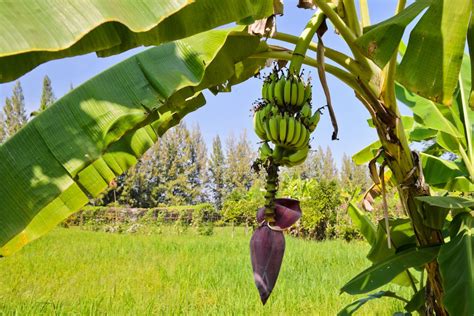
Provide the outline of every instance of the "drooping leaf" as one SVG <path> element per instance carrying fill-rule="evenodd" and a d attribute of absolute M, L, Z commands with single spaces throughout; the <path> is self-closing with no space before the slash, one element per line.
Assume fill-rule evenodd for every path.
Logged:
<path fill-rule="evenodd" d="M 416 115 L 415 119 L 426 128 L 444 132 L 456 137 L 462 137 L 462 135 L 456 127 L 455 123 L 449 120 L 447 113 L 449 110 L 425 98 L 419 96 L 411 92 L 403 86 L 396 84 L 395 90 L 398 101 L 399 100 L 408 106 L 411 111 Z"/>
<path fill-rule="evenodd" d="M 437 131 L 429 128 L 425 128 L 423 125 L 416 123 L 415 124 L 412 130 L 410 131 L 409 136 L 410 141 L 419 141 L 428 140 L 433 138 L 437 136 Z"/>
<path fill-rule="evenodd" d="M 391 242 L 391 248 L 388 248 L 388 239 L 387 230 L 384 220 L 380 220 L 377 226 L 375 243 L 371 245 L 371 248 L 367 256 L 370 261 L 375 264 L 396 253 L 396 252 L 416 245 L 416 239 L 409 219 L 405 218 L 396 218 L 394 219 L 389 219 L 390 234 Z M 412 282 L 417 283 L 416 279 L 410 271 L 408 270 L 400 274 L 393 279 L 391 282 L 402 286 L 410 286 Z"/>
<path fill-rule="evenodd" d="M 471 73 L 470 60 L 468 56 L 464 55 L 463 61 L 461 67 L 459 82 L 458 93 L 455 104 L 461 123 L 460 129 L 462 129 L 464 137 L 462 143 L 464 152 L 465 152 L 467 157 L 474 157 L 474 145 L 473 141 L 474 137 L 474 131 L 473 127 L 474 123 L 474 109 L 469 106 L 469 97 L 471 85 Z M 474 165 L 474 161 L 465 161 L 466 164 L 470 163 Z"/>
<path fill-rule="evenodd" d="M 353 302 L 343 308 L 337 315 L 340 316 L 350 316 L 360 308 L 366 303 L 372 301 L 370 300 L 378 299 L 384 297 L 390 297 L 400 299 L 400 297 L 396 295 L 396 293 L 389 291 L 381 291 L 374 293 L 370 294 L 366 297 L 364 297 Z"/>
<path fill-rule="evenodd" d="M 460 138 L 456 138 L 452 136 L 449 134 L 442 132 L 438 132 L 437 135 L 436 139 L 436 143 L 438 144 L 448 152 L 458 154 L 459 152 L 460 147 L 461 143 L 461 139 Z"/>
<path fill-rule="evenodd" d="M 471 192 L 474 190 L 474 185 L 467 177 L 468 174 L 462 163 L 450 161 L 424 153 L 420 153 L 425 181 L 432 186 L 442 189 L 445 189 L 450 191 Z"/>
<path fill-rule="evenodd" d="M 450 315 L 474 315 L 474 221 L 474 217 L 468 213 L 461 213 L 454 218 L 451 224 L 450 233 L 451 240 L 447 243 L 441 246 L 438 259 L 444 292 L 443 303 Z"/>
<path fill-rule="evenodd" d="M 186 39 L 161 45 L 131 57 L 88 81 L 59 100 L 27 124 L 21 131 L 0 147 L 0 176 L 2 183 L 0 190 L 0 254 L 6 256 L 16 251 L 29 242 L 45 233 L 66 217 L 87 203 L 89 197 L 96 196 L 107 187 L 112 179 L 134 165 L 139 157 L 169 128 L 178 123 L 183 116 L 203 105 L 205 100 L 200 91 L 221 84 L 235 75 L 236 65 L 259 48 L 259 38 L 240 32 L 244 27 L 205 32 Z"/>
<path fill-rule="evenodd" d="M 362 207 L 367 211 L 373 211 L 374 209 L 373 205 L 375 201 L 376 198 L 382 195 L 382 182 L 378 183 L 378 184 L 374 183 L 370 186 L 368 190 L 363 194 L 362 201 Z M 385 184 L 389 187 L 397 186 L 396 185 L 395 180 L 393 176 L 393 174 L 390 169 L 387 169 L 384 173 L 384 178 Z"/>
<path fill-rule="evenodd" d="M 273 0 L 254 1 L 250 0 L 229 0 L 225 1 L 203 0 L 154 0 L 112 1 L 108 0 L 70 1 L 53 0 L 51 1 L 0 1 L 0 82 L 12 81 L 40 64 L 51 60 L 96 52 L 100 56 L 110 56 L 138 46 L 156 45 L 186 37 L 232 22 L 244 20 L 250 23 L 257 19 L 273 15 Z"/>
<path fill-rule="evenodd" d="M 356 224 L 363 235 L 367 240 L 371 247 L 367 257 L 372 263 L 376 263 L 395 253 L 399 249 L 403 249 L 416 243 L 413 230 L 408 219 L 389 219 L 391 235 L 391 240 L 392 248 L 388 248 L 387 235 L 384 221 L 379 221 L 379 225 L 377 227 L 370 221 L 366 215 L 351 202 L 348 208 L 348 212 L 352 220 Z M 395 283 L 402 286 L 407 286 L 411 285 L 411 282 L 417 282 L 413 275 L 408 270 L 396 277 L 393 281 Z"/>
<path fill-rule="evenodd" d="M 407 130 L 411 130 L 413 127 L 415 123 L 414 118 L 411 116 L 402 115 L 401 118 L 403 125 L 404 129 Z M 369 127 L 375 128 L 375 126 L 372 118 L 371 118 L 367 120 Z"/>
<path fill-rule="evenodd" d="M 348 208 L 348 213 L 351 218 L 353 222 L 358 228 L 361 233 L 366 239 L 370 245 L 375 244 L 376 240 L 376 227 L 370 219 L 352 202 L 350 202 Z"/>
<path fill-rule="evenodd" d="M 449 209 L 455 209 L 474 208 L 474 199 L 455 196 L 424 196 L 415 198 L 419 200 L 432 206 L 434 206 Z"/>
<path fill-rule="evenodd" d="M 449 213 L 449 209 L 444 208 L 424 203 L 422 205 L 422 211 L 423 224 L 428 227 L 439 230 L 443 229 L 446 223 L 446 218 Z"/>
<path fill-rule="evenodd" d="M 389 219 L 391 243 L 392 248 L 388 248 L 387 235 L 387 230 L 384 220 L 380 220 L 377 227 L 376 237 L 376 241 L 372 246 L 367 256 L 368 259 L 374 263 L 380 262 L 389 256 L 395 254 L 398 250 L 417 245 L 413 229 L 410 220 L 407 218 L 397 218 L 395 219 Z"/>
<path fill-rule="evenodd" d="M 422 308 L 425 302 L 425 295 L 426 291 L 425 287 L 423 287 L 415 293 L 412 297 L 412 298 L 405 306 L 405 310 L 408 312 L 412 312 L 417 311 L 421 308 Z"/>
<path fill-rule="evenodd" d="M 368 162 L 374 158 L 376 153 L 379 149 L 381 146 L 381 141 L 377 140 L 358 152 L 352 156 L 352 160 L 358 165 L 360 165 L 364 164 Z"/>
<path fill-rule="evenodd" d="M 342 287 L 341 291 L 354 295 L 366 293 L 376 289 L 386 284 L 392 280 L 398 275 L 409 268 L 414 267 L 419 267 L 435 259 L 439 250 L 439 247 L 431 247 L 429 248 L 411 248 L 395 254 L 373 265 L 359 274 Z"/>
<path fill-rule="evenodd" d="M 464 51 L 467 30 L 471 13 L 472 0 L 444 0 L 442 1 L 434 1 L 411 32 L 407 49 L 397 71 L 397 80 L 409 90 L 436 102 L 451 106 L 453 99 L 453 94 L 458 82 L 458 77 Z"/>
<path fill-rule="evenodd" d="M 373 60 L 378 66 L 382 68 L 386 65 L 397 49 L 407 26 L 421 11 L 431 4 L 434 0 L 418 0 L 394 16 L 377 24 L 364 28 L 364 34 L 356 40 L 356 44 L 360 47 L 361 51 L 369 58 Z M 386 35 L 390 33 L 390 37 Z"/>

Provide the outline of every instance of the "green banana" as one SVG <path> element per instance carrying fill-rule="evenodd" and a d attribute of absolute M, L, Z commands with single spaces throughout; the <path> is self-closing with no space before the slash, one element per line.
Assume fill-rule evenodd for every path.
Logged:
<path fill-rule="evenodd" d="M 279 132 L 279 118 L 278 120 L 279 115 L 272 117 L 269 121 L 269 125 L 270 129 L 271 137 L 272 142 L 276 143 L 278 142 Z"/>
<path fill-rule="evenodd" d="M 305 161 L 309 152 L 309 146 L 305 146 L 305 147 L 288 156 L 288 160 L 292 165 L 293 166 L 300 164 Z"/>
<path fill-rule="evenodd" d="M 260 110 L 256 112 L 255 111 L 253 121 L 254 125 L 254 129 L 258 137 L 262 139 L 263 140 L 267 140 L 265 130 L 262 125 L 262 114 L 263 114 L 261 110 Z"/>
<path fill-rule="evenodd" d="M 305 128 L 303 124 L 300 122 L 298 122 L 300 129 L 298 137 L 294 139 L 291 145 L 291 148 L 296 149 L 298 144 L 301 142 L 301 139 L 304 139 L 305 134 L 304 132 Z"/>
<path fill-rule="evenodd" d="M 266 134 L 266 138 L 269 140 L 271 140 L 272 136 L 271 138 L 270 125 L 269 123 L 270 119 L 270 118 L 265 121 L 264 127 Z"/>
<path fill-rule="evenodd" d="M 298 87 L 297 80 L 293 78 L 292 77 L 291 94 L 291 105 L 295 106 L 297 105 L 298 91 Z"/>
<path fill-rule="evenodd" d="M 294 147 L 297 149 L 299 149 L 306 145 L 307 145 L 309 138 L 310 134 L 306 127 L 303 127 L 302 132 L 302 134 L 299 140 L 295 145 Z"/>
<path fill-rule="evenodd" d="M 263 109 L 264 113 L 263 111 L 264 115 L 263 116 L 268 119 L 269 115 L 270 111 L 271 113 L 272 107 L 270 103 L 268 103 Z"/>
<path fill-rule="evenodd" d="M 316 129 L 318 122 L 319 124 L 320 119 L 320 115 L 321 115 L 320 111 L 316 111 L 310 119 L 309 130 L 311 132 L 312 132 Z"/>
<path fill-rule="evenodd" d="M 273 153 L 272 157 L 273 157 L 275 161 L 280 162 L 285 155 L 285 151 L 283 147 L 276 145 L 274 151 L 273 149 Z"/>
<path fill-rule="evenodd" d="M 276 83 L 274 89 L 274 99 L 276 104 L 280 106 L 283 106 L 284 104 L 284 89 L 286 81 L 283 75 Z"/>
<path fill-rule="evenodd" d="M 273 103 L 274 95 L 274 90 L 275 82 L 273 79 L 270 83 L 267 91 L 268 91 L 267 95 L 268 97 L 268 101 L 272 103 Z"/>
<path fill-rule="evenodd" d="M 304 127 L 303 126 L 300 121 L 295 120 L 295 131 L 294 136 L 290 143 L 288 144 L 292 147 L 294 147 L 298 141 L 301 136 L 301 132 Z"/>
<path fill-rule="evenodd" d="M 292 85 L 291 78 L 287 78 L 285 82 L 284 91 L 284 102 L 286 105 L 290 105 L 291 103 L 291 89 Z"/>
<path fill-rule="evenodd" d="M 285 143 L 285 139 L 287 135 L 287 122 L 286 117 L 287 115 L 285 114 L 284 116 L 280 117 L 279 128 L 279 140 L 281 144 L 283 144 Z"/>
<path fill-rule="evenodd" d="M 288 145 L 289 144 L 290 144 L 294 136 L 295 132 L 295 119 L 292 117 L 287 116 L 287 134 L 284 142 Z"/>
<path fill-rule="evenodd" d="M 300 111 L 302 117 L 309 118 L 311 115 L 311 108 L 309 104 L 310 103 L 305 103 Z"/>
<path fill-rule="evenodd" d="M 298 88 L 297 101 L 297 106 L 300 107 L 305 103 L 305 86 L 303 82 L 299 77 L 297 81 Z"/>
<path fill-rule="evenodd" d="M 272 156 L 273 152 L 273 151 L 267 142 L 266 142 L 262 144 L 262 145 L 259 149 L 259 153 L 260 159 L 264 160 L 268 158 L 270 156 Z"/>

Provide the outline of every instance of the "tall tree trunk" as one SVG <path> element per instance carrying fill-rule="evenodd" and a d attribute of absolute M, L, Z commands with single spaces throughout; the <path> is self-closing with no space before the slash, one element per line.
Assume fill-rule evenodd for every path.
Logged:
<path fill-rule="evenodd" d="M 380 140 L 382 144 L 385 160 L 388 166 L 391 170 L 396 181 L 400 198 L 406 212 L 411 220 L 417 241 L 419 246 L 431 246 L 443 244 L 444 242 L 441 231 L 427 226 L 423 223 L 423 213 L 422 204 L 415 198 L 419 196 L 426 196 L 430 195 L 429 189 L 424 180 L 423 173 L 418 155 L 410 150 L 399 112 L 393 112 L 393 110 L 386 108 L 381 102 L 377 105 L 371 104 L 375 108 L 380 108 L 382 105 L 386 110 L 384 114 L 376 112 L 373 116 L 374 123 Z M 427 315 L 448 315 L 442 304 L 443 291 L 438 263 L 435 260 L 425 265 L 428 277 L 426 287 L 426 302 L 425 306 Z"/>

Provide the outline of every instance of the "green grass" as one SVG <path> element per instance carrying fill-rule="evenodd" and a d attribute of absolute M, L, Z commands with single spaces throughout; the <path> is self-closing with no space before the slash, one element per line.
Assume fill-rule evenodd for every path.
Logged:
<path fill-rule="evenodd" d="M 339 295 L 339 288 L 354 275 L 370 264 L 365 255 L 368 249 L 366 245 L 360 242 L 329 241 L 320 243 L 305 241 L 287 237 L 287 249 L 277 285 L 266 306 L 262 306 L 253 283 L 248 244 L 250 236 L 239 229 L 233 239 L 229 229 L 216 229 L 214 236 L 198 236 L 193 230 L 179 236 L 171 231 L 165 234 L 148 236 L 144 234 L 124 235 L 82 231 L 75 229 L 58 229 L 14 255 L 0 260 L 0 314 L 34 315 L 41 314 L 106 314 L 117 315 L 176 314 L 199 315 L 205 314 L 320 315 L 332 315 L 355 298 L 345 294 Z M 386 297 L 369 303 L 360 311 L 360 315 L 389 315 L 403 308 L 402 304 Z M 407 294 L 409 289 L 402 289 L 401 294 Z M 392 290 L 400 291 L 400 287 L 392 287 Z"/>

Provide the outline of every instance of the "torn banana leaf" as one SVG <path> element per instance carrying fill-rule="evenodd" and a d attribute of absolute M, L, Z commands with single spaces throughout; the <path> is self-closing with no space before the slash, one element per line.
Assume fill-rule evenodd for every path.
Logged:
<path fill-rule="evenodd" d="M 241 67 L 241 62 L 261 47 L 259 38 L 243 32 L 243 27 L 205 32 L 186 39 L 173 42 L 142 52 L 110 68 L 67 94 L 31 121 L 13 137 L 0 147 L 0 177 L 2 181 L 0 188 L 0 256 L 7 256 L 44 234 L 107 188 L 112 180 L 135 164 L 137 160 L 166 130 L 175 125 L 187 114 L 206 103 L 201 91 L 224 83 L 235 76 L 236 68 Z M 252 64 L 254 73 L 259 70 Z"/>

